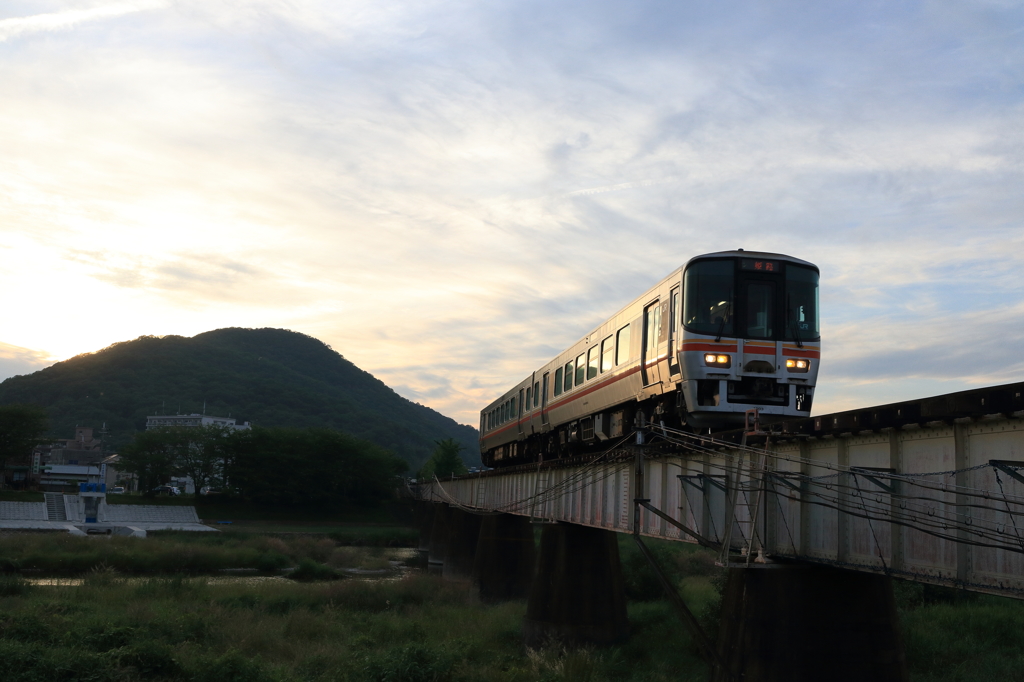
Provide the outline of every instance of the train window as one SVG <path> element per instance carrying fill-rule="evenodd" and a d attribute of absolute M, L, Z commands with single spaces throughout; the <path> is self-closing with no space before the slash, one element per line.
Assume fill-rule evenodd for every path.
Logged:
<path fill-rule="evenodd" d="M 775 287 L 772 282 L 753 281 L 746 283 L 746 333 L 751 338 L 773 338 L 773 333 Z"/>
<path fill-rule="evenodd" d="M 530 411 L 531 405 L 532 387 L 526 387 L 526 398 L 524 404 L 523 402 L 523 407 L 524 411 Z"/>
<path fill-rule="evenodd" d="M 614 349 L 613 337 L 609 336 L 601 342 L 601 366 L 600 370 L 602 373 L 611 369 L 613 365 Z"/>
<path fill-rule="evenodd" d="M 684 278 L 683 324 L 687 328 L 697 333 L 734 336 L 734 260 L 708 260 L 691 264 L 687 269 Z"/>
<path fill-rule="evenodd" d="M 658 356 L 656 350 L 661 328 L 661 306 L 656 303 L 646 308 L 645 321 L 645 333 L 647 357 L 652 359 Z"/>
<path fill-rule="evenodd" d="M 581 354 L 576 358 L 575 381 L 575 385 L 579 386 L 583 384 L 585 377 L 585 364 L 586 354 Z"/>
<path fill-rule="evenodd" d="M 820 337 L 818 314 L 818 272 L 810 268 L 789 264 L 786 268 L 786 338 L 800 341 L 807 340 L 817 341 Z"/>
<path fill-rule="evenodd" d="M 533 405 L 534 408 L 538 407 L 539 403 L 540 382 L 535 382 L 533 396 L 534 394 Z"/>
<path fill-rule="evenodd" d="M 598 375 L 600 362 L 599 355 L 599 347 L 595 346 L 588 350 L 587 372 L 587 380 L 594 378 Z"/>
<path fill-rule="evenodd" d="M 629 360 L 630 354 L 630 326 L 628 325 L 617 331 L 616 347 L 615 362 L 616 366 L 624 363 Z"/>
<path fill-rule="evenodd" d="M 517 405 L 516 399 L 514 396 L 510 401 L 510 419 L 515 419 L 518 415 L 516 407 Z"/>
<path fill-rule="evenodd" d="M 563 391 L 563 368 L 559 367 L 555 372 L 554 387 L 554 395 L 556 396 L 560 395 Z"/>
<path fill-rule="evenodd" d="M 564 382 L 563 387 L 565 391 L 571 390 L 573 386 L 573 371 L 574 365 L 571 361 L 565 364 L 564 371 Z"/>

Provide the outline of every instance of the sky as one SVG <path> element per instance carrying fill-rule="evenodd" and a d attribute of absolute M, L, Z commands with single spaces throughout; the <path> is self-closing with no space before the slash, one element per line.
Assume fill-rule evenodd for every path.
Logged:
<path fill-rule="evenodd" d="M 404 396 L 474 426 L 481 408 L 694 255 L 732 248 L 783 252 L 821 267 L 822 361 L 814 412 L 819 414 L 1024 379 L 1024 4 L 1017 2 L 873 2 L 499 1 L 105 0 L 5 0 L 0 15 L 0 380 L 143 335 L 192 335 L 221 327 L 285 327 L 317 337 Z"/>

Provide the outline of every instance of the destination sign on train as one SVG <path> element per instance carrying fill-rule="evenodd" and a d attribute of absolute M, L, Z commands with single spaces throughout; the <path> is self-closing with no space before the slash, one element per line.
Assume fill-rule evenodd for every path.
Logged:
<path fill-rule="evenodd" d="M 779 261 L 775 260 L 745 259 L 741 259 L 741 270 L 748 270 L 768 272 L 780 272 L 780 265 Z"/>

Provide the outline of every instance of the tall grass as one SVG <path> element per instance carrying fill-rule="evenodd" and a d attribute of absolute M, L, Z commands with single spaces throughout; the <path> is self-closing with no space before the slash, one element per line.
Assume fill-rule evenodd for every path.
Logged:
<path fill-rule="evenodd" d="M 33 587 L 22 584 L 0 597 L 0 654 L 5 662 L 4 682 L 93 680 L 103 682 L 143 680 L 236 680 L 276 682 L 472 681 L 521 682 L 532 680 L 593 682 L 701 679 L 702 664 L 676 639 L 672 613 L 655 601 L 630 607 L 636 635 L 627 645 L 604 650 L 565 650 L 553 646 L 533 653 L 522 649 L 520 625 L 526 609 L 523 602 L 484 606 L 466 586 L 421 574 L 396 582 L 212 584 L 201 578 L 179 577 L 129 581 L 112 570 L 91 571 L 80 586 Z"/>
<path fill-rule="evenodd" d="M 914 682 L 981 682 L 991 680 L 1024 680 L 1024 601 L 897 581 L 896 594 L 908 661 Z"/>

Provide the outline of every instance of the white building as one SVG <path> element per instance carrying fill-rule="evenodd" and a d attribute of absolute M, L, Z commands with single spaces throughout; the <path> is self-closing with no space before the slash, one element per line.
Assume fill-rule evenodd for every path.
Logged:
<path fill-rule="evenodd" d="M 214 425 L 218 425 L 237 430 L 246 430 L 251 428 L 251 423 L 238 424 L 235 418 L 196 414 L 187 415 L 163 415 L 147 416 L 146 430 L 162 427 L 196 427 Z"/>

